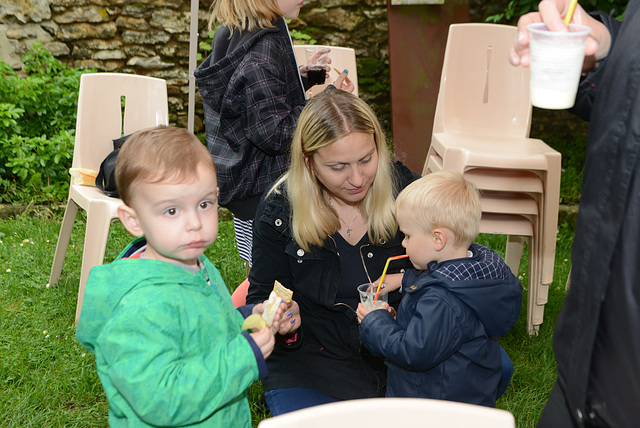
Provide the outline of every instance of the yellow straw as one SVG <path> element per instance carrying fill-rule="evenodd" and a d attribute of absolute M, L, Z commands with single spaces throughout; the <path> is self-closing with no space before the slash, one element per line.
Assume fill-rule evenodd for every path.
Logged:
<path fill-rule="evenodd" d="M 577 4 L 577 0 L 571 0 L 568 10 L 565 16 L 564 21 L 565 26 L 569 25 L 571 21 Z"/>
<path fill-rule="evenodd" d="M 382 275 L 380 278 L 379 284 L 374 298 L 373 305 L 376 303 L 381 286 L 383 284 L 383 280 L 386 274 L 390 261 L 394 260 L 408 257 L 408 255 L 404 254 L 406 255 L 393 256 L 388 258 L 384 267 Z"/>

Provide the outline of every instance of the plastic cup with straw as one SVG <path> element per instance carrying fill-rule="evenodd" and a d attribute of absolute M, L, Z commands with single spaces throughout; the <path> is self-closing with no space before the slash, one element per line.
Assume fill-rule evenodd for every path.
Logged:
<path fill-rule="evenodd" d="M 378 299 L 378 295 L 389 265 L 392 260 L 400 259 L 408 257 L 408 255 L 404 254 L 406 255 L 393 256 L 388 258 L 387 260 L 381 276 L 380 279 L 376 292 L 373 302 L 373 307 Z"/>
<path fill-rule="evenodd" d="M 530 99 L 533 106 L 546 109 L 568 109 L 574 105 L 584 59 L 585 42 L 591 29 L 583 25 L 571 24 L 578 0 L 571 0 L 564 21 L 567 31 L 551 31 L 544 22 L 538 22 L 527 25 L 530 37 L 529 43 L 530 61 Z"/>

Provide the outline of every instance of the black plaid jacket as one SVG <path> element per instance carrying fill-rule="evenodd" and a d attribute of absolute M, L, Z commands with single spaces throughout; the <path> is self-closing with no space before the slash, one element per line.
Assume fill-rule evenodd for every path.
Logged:
<path fill-rule="evenodd" d="M 230 39 L 228 27 L 223 26 L 214 34 L 212 54 L 195 70 L 196 81 L 203 100 L 207 145 L 216 162 L 218 183 L 220 190 L 219 204 L 228 208 L 239 218 L 252 220 L 261 194 L 286 170 L 291 140 L 297 120 L 306 101 L 288 31 L 283 19 L 279 18 L 276 27 L 246 32 L 235 31 Z"/>

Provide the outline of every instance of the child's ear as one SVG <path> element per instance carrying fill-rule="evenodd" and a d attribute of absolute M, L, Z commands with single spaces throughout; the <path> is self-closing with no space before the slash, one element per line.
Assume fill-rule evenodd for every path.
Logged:
<path fill-rule="evenodd" d="M 433 236 L 434 248 L 436 251 L 440 251 L 445 248 L 447 241 L 447 236 L 444 230 L 437 228 L 433 230 Z"/>
<path fill-rule="evenodd" d="M 143 236 L 144 234 L 138 220 L 135 210 L 129 206 L 124 204 L 119 206 L 117 210 L 118 216 L 120 220 L 127 230 L 134 236 L 139 237 Z"/>

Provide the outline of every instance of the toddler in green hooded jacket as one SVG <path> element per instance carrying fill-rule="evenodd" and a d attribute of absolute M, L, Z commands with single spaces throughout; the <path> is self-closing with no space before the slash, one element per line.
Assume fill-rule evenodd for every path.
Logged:
<path fill-rule="evenodd" d="M 119 153 L 116 168 L 117 187 L 124 204 L 118 210 L 119 218 L 127 230 L 137 238 L 110 264 L 94 267 L 91 271 L 85 289 L 84 301 L 76 335 L 82 345 L 95 354 L 97 371 L 109 401 L 109 426 L 220 426 L 251 427 L 251 416 L 246 391 L 251 384 L 268 373 L 265 360 L 273 350 L 276 332 L 286 333 L 291 320 L 282 320 L 286 304 L 281 304 L 272 326 L 253 333 L 242 331 L 243 319 L 252 313 L 262 313 L 264 303 L 234 308 L 228 291 L 218 271 L 203 254 L 216 238 L 218 231 L 217 181 L 214 163 L 208 151 L 193 134 L 183 129 L 161 126 L 137 132 L 130 137 Z"/>

